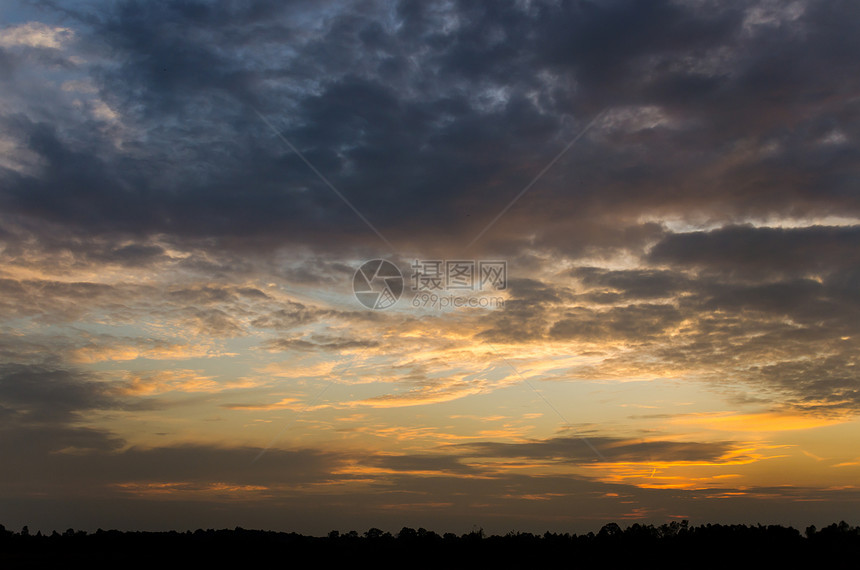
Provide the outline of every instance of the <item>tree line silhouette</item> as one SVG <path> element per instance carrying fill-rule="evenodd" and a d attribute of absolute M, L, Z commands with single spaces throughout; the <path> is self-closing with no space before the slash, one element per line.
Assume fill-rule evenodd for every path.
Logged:
<path fill-rule="evenodd" d="M 52 566 L 59 563 L 77 562 L 87 567 L 148 567 L 166 564 L 250 565 L 275 561 L 277 567 L 355 563 L 366 559 L 378 567 L 397 566 L 411 568 L 483 566 L 489 565 L 539 567 L 550 564 L 566 568 L 593 567 L 597 565 L 660 564 L 670 561 L 684 562 L 695 567 L 723 567 L 729 564 L 745 566 L 749 564 L 851 568 L 860 567 L 860 527 L 853 527 L 843 521 L 818 529 L 810 525 L 802 535 L 798 529 L 776 525 L 729 525 L 711 524 L 692 526 L 686 521 L 658 525 L 633 524 L 624 529 L 612 522 L 593 534 L 511 532 L 504 535 L 486 535 L 482 529 L 459 535 L 405 527 L 395 534 L 374 527 L 363 533 L 333 531 L 323 537 L 271 531 L 236 529 L 156 532 L 99 530 L 94 533 L 69 529 L 62 533 L 31 534 L 26 526 L 17 534 L 0 525 L 0 566 Z"/>

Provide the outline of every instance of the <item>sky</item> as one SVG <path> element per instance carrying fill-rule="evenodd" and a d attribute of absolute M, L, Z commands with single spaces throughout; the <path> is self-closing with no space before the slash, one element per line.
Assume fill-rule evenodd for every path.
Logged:
<path fill-rule="evenodd" d="M 320 535 L 334 529 L 423 527 L 441 532 L 587 532 L 603 525 L 665 522 L 824 525 L 841 519 L 856 525 L 860 496 L 860 148 L 860 5 L 851 0 L 645 0 L 473 2 L 216 0 L 15 2 L 0 6 L 0 523 L 11 529 L 131 529 L 262 528 Z"/>

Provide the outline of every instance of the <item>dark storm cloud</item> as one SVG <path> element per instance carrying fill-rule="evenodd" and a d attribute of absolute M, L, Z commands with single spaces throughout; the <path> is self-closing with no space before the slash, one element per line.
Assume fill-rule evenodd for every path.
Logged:
<path fill-rule="evenodd" d="M 78 26 L 75 47 L 94 62 L 78 66 L 94 80 L 99 97 L 120 114 L 122 151 L 100 130 L 104 125 L 57 109 L 51 117 L 34 110 L 3 118 L 16 121 L 15 141 L 43 164 L 37 172 L 6 171 L 1 203 L 5 212 L 57 223 L 79 234 L 102 232 L 138 236 L 160 233 L 180 239 L 213 236 L 237 246 L 256 235 L 256 247 L 304 239 L 319 245 L 339 243 L 342 235 L 376 246 L 376 238 L 250 110 L 256 106 L 391 239 L 406 241 L 429 235 L 469 239 L 605 104 L 611 112 L 486 239 L 496 247 L 519 249 L 516 240 L 537 229 L 538 243 L 580 255 L 593 246 L 620 247 L 637 214 L 708 211 L 727 216 L 856 212 L 857 151 L 852 144 L 858 110 L 848 95 L 858 86 L 848 68 L 860 50 L 852 28 L 854 4 L 841 2 L 808 2 L 799 20 L 786 15 L 787 8 L 772 7 L 772 23 L 749 23 L 756 6 L 738 2 L 688 4 L 653 0 L 480 5 L 366 2 L 357 4 L 190 2 L 123 2 L 88 13 L 69 13 Z M 117 247 L 104 255 L 142 262 L 159 251 Z M 565 220 L 581 220 L 588 230 L 554 225 Z"/>
<path fill-rule="evenodd" d="M 618 293 L 618 299 L 643 299 L 672 297 L 688 288 L 693 286 L 690 279 L 684 275 L 677 272 L 662 270 L 639 269 L 635 270 L 609 270 L 592 267 L 579 267 L 570 272 L 571 276 L 578 278 L 585 286 L 606 288 L 610 293 Z"/>
<path fill-rule="evenodd" d="M 668 234 L 652 248 L 648 256 L 649 262 L 700 269 L 706 272 L 718 272 L 728 277 L 777 278 L 827 275 L 837 270 L 857 267 L 860 262 L 860 226 L 832 227 L 814 226 L 802 228 L 758 228 L 750 226 L 730 226 L 706 232 Z"/>
<path fill-rule="evenodd" d="M 599 213 L 612 203 L 619 213 L 669 212 L 704 213 L 715 218 L 755 216 L 777 213 L 789 216 L 857 212 L 857 195 L 849 187 L 857 179 L 855 139 L 857 107 L 850 94 L 857 91 L 857 81 L 841 84 L 834 75 L 844 62 L 829 59 L 834 43 L 853 54 L 858 48 L 852 24 L 838 17 L 856 13 L 856 6 L 845 3 L 808 2 L 802 16 L 794 21 L 777 10 L 775 23 L 741 25 L 735 18 L 742 3 L 710 3 L 695 12 L 724 31 L 725 35 L 704 33 L 698 40 L 675 40 L 680 35 L 662 26 L 672 19 L 656 19 L 668 42 L 656 38 L 630 54 L 625 72 L 608 75 L 624 87 L 604 97 L 620 96 L 639 105 L 656 105 L 667 114 L 669 121 L 651 128 L 624 129 L 612 135 L 611 145 L 580 149 L 594 164 L 574 169 L 577 210 Z M 629 23 L 631 33 L 618 37 L 617 44 L 637 43 L 639 31 L 652 27 L 643 20 Z M 645 2 L 641 11 L 649 11 L 660 4 Z M 841 129 L 847 138 L 826 139 Z M 747 4 L 749 17 L 757 9 Z M 603 184 L 593 184 L 601 173 Z"/>
<path fill-rule="evenodd" d="M 587 86 L 596 90 L 590 95 L 607 97 L 611 101 L 624 101 L 640 77 L 639 65 L 650 57 L 676 53 L 692 49 L 706 50 L 735 40 L 744 14 L 739 6 L 725 3 L 716 10 L 701 7 L 697 10 L 679 3 L 662 0 L 642 1 L 616 1 L 603 3 L 573 2 L 542 7 L 543 30 L 545 35 L 538 44 L 544 60 L 550 63 L 574 68 Z"/>

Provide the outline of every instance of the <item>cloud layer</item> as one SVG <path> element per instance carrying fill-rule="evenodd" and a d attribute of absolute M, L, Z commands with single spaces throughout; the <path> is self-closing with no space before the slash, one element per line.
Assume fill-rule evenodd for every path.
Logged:
<path fill-rule="evenodd" d="M 171 0 L 5 7 L 0 44 L 0 446 L 18 467 L 3 470 L 5 511 L 22 525 L 35 500 L 99 527 L 99 517 L 155 527 L 175 515 L 227 521 L 231 515 L 274 527 L 302 523 L 277 513 L 320 505 L 309 527 L 324 533 L 338 515 L 358 526 L 475 524 L 583 524 L 593 519 L 689 516 L 726 520 L 760 509 L 778 523 L 813 504 L 828 523 L 856 501 L 857 456 L 852 446 L 860 404 L 857 356 L 860 316 L 860 195 L 858 187 L 858 5 L 847 0 L 613 0 L 606 2 L 252 2 Z M 390 312 L 364 310 L 351 295 L 353 272 L 363 261 L 385 257 L 408 273 L 416 259 L 505 260 L 509 271 L 501 309 L 429 310 L 411 303 L 411 289 Z"/>

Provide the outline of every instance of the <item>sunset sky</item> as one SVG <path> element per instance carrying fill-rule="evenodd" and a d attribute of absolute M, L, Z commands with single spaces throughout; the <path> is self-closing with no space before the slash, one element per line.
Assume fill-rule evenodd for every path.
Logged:
<path fill-rule="evenodd" d="M 860 523 L 860 18 L 857 0 L 634 0 L 478 2 L 68 1 L 0 4 L 0 523 L 14 530 L 252 528 L 323 534 L 331 530 L 401 529 L 588 532 L 608 522 L 660 524 L 669 521 L 805 524 Z M 475 262 L 505 262 L 505 286 L 415 291 L 414 268 L 432 260 Z M 391 261 L 403 274 L 403 294 L 390 309 L 368 309 L 353 292 L 357 269 L 375 258 Z"/>

